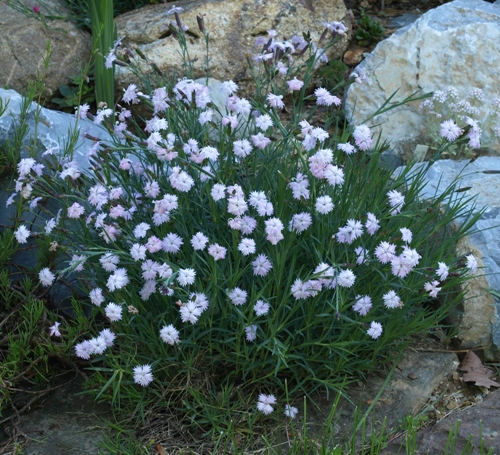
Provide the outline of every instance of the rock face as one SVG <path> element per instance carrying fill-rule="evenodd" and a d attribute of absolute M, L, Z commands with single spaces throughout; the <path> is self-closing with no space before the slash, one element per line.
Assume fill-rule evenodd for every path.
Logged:
<path fill-rule="evenodd" d="M 352 84 L 346 96 L 346 109 L 354 124 L 359 124 L 373 114 L 395 91 L 399 90 L 393 101 L 400 101 L 419 90 L 423 93 L 439 90 L 451 85 L 457 88 L 461 96 L 466 95 L 473 86 L 483 89 L 486 100 L 499 95 L 498 80 L 498 69 L 500 65 L 500 3 L 492 4 L 482 0 L 457 0 L 429 11 L 412 24 L 396 32 L 388 39 L 379 43 L 375 50 L 359 65 L 367 74 L 368 80 L 362 85 Z M 371 119 L 371 125 L 382 124 L 376 131 L 382 130 L 382 137 L 389 140 L 396 153 L 407 157 L 412 155 L 416 144 L 424 144 L 427 133 L 423 115 L 413 106 L 406 105 Z M 500 151 L 499 138 L 491 137 L 487 146 Z"/>
<path fill-rule="evenodd" d="M 251 77 L 248 67 L 247 58 L 259 53 L 261 49 L 255 46 L 255 39 L 260 36 L 267 36 L 267 31 L 273 29 L 277 30 L 277 39 L 289 39 L 294 35 L 309 31 L 316 44 L 324 28 L 322 22 L 341 21 L 347 13 L 343 0 L 316 0 L 312 2 L 301 0 L 292 0 L 285 2 L 274 0 L 195 0 L 178 2 L 176 6 L 184 8 L 180 15 L 182 22 L 188 27 L 187 36 L 190 59 L 196 59 L 194 77 L 201 77 L 206 59 L 206 47 L 205 40 L 198 27 L 196 16 L 200 14 L 204 19 L 205 27 L 209 34 L 210 60 L 210 75 L 222 81 L 231 79 L 239 84 L 243 94 L 248 94 Z M 168 74 L 175 73 L 183 77 L 182 60 L 178 43 L 168 32 L 168 27 L 174 17 L 168 13 L 172 5 L 158 4 L 144 7 L 124 14 L 116 18 L 118 36 L 126 36 L 124 42 L 132 48 L 137 47 L 144 53 L 149 60 L 156 63 L 161 70 Z M 119 86 L 124 87 L 134 80 L 132 73 L 121 67 L 116 67 L 116 81 Z M 339 57 L 345 49 L 348 41 L 344 39 L 331 48 L 328 55 Z"/>
<path fill-rule="evenodd" d="M 70 82 L 69 76 L 77 75 L 82 67 L 88 62 L 91 54 L 91 39 L 88 33 L 76 28 L 74 24 L 61 20 L 48 22 L 48 28 L 35 18 L 30 18 L 8 6 L 5 2 L 0 2 L 0 86 L 6 87 L 20 91 L 25 91 L 29 83 L 37 80 L 37 74 L 43 70 L 43 60 L 46 54 L 46 48 L 48 41 L 52 52 L 45 80 L 46 85 L 44 96 L 50 98 L 56 93 L 60 85 Z M 55 9 L 63 14 L 67 14 L 64 0 L 53 0 L 51 4 Z M 29 9 L 36 2 L 23 2 Z M 46 12 L 42 6 L 42 13 Z"/>
<path fill-rule="evenodd" d="M 498 241 L 500 237 L 500 175 L 500 157 L 482 157 L 472 162 L 466 161 L 441 160 L 434 163 L 426 173 L 426 185 L 421 195 L 422 198 L 438 196 L 458 178 L 458 188 L 466 190 L 455 194 L 456 198 L 464 198 L 476 197 L 475 203 L 468 203 L 466 208 L 476 212 L 484 207 L 485 211 L 472 229 L 479 231 L 466 236 L 458 247 L 460 254 L 473 254 L 478 258 L 479 268 L 473 279 L 469 281 L 461 315 L 458 321 L 458 337 L 464 350 L 479 347 L 486 347 L 485 354 L 487 359 L 496 361 L 500 360 L 500 300 L 491 293 L 490 289 L 500 292 L 500 245 Z"/>

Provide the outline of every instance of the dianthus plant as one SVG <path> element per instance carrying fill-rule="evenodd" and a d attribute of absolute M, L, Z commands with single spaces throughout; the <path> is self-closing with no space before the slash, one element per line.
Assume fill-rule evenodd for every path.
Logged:
<path fill-rule="evenodd" d="M 427 120 L 428 134 L 434 145 L 439 149 L 440 146 L 445 149 L 447 154 L 456 157 L 469 157 L 473 155 L 475 150 L 488 145 L 491 141 L 496 141 L 500 136 L 500 96 L 487 94 L 481 88 L 475 87 L 471 88 L 467 94 L 461 94 L 456 87 L 448 86 L 442 90 L 438 90 L 433 93 L 431 98 L 421 102 L 419 108 L 425 115 Z"/>
<path fill-rule="evenodd" d="M 106 107 L 91 115 L 87 106 L 81 106 L 76 116 L 92 119 L 113 134 L 113 141 L 99 141 L 87 152 L 88 164 L 47 154 L 43 165 L 32 157 L 20 160 L 16 191 L 10 200 L 19 199 L 39 211 L 43 200 L 57 199 L 61 210 L 43 226 L 20 226 L 15 235 L 21 244 L 33 236 L 48 236 L 67 258 L 67 268 L 58 271 L 54 264 L 45 264 L 39 274 L 41 285 L 49 287 L 65 273 L 80 281 L 89 304 L 102 314 L 100 332 L 82 335 L 75 347 L 76 357 L 102 361 L 124 373 L 123 387 L 159 387 L 190 368 L 207 369 L 227 381 L 268 382 L 280 396 L 284 378 L 303 388 L 311 383 L 336 385 L 347 376 L 379 367 L 413 334 L 425 332 L 438 323 L 455 297 L 450 292 L 469 270 L 475 268 L 474 258 L 456 258 L 453 243 L 471 224 L 453 232 L 445 226 L 464 211 L 459 201 L 443 209 L 442 200 L 419 201 L 420 174 L 407 181 L 405 171 L 393 180 L 377 165 L 381 147 L 364 124 L 351 128 L 339 124 L 341 99 L 323 88 L 310 89 L 311 73 L 326 53 L 299 36 L 280 42 L 272 30 L 254 62 L 254 71 L 265 76 L 258 85 L 261 96 L 248 99 L 238 95 L 238 84 L 225 80 L 219 88 L 226 101 L 222 106 L 214 104 L 214 95 L 202 82 L 186 79 L 162 82 L 150 91 L 129 85 L 114 112 L 116 124 L 109 124 L 112 111 Z M 143 123 L 135 122 L 131 107 L 140 103 L 150 113 Z M 342 31 L 340 25 L 325 24 L 334 36 Z M 427 304 L 434 297 L 442 299 L 438 307 Z M 345 82 L 362 82 L 361 74 Z M 300 64 L 295 56 L 310 55 Z"/>

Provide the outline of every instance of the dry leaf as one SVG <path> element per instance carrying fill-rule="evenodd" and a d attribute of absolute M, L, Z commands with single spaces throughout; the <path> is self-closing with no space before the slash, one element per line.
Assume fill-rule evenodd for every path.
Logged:
<path fill-rule="evenodd" d="M 491 369 L 483 365 L 479 357 L 473 352 L 469 351 L 464 358 L 460 367 L 460 370 L 465 372 L 462 379 L 466 382 L 474 382 L 478 386 L 482 386 L 488 388 L 493 387 L 500 387 L 500 384 L 492 380 L 493 373 Z"/>
<path fill-rule="evenodd" d="M 158 442 L 156 445 L 157 452 L 158 450 L 159 455 L 167 455 L 166 451 L 165 450 Z"/>

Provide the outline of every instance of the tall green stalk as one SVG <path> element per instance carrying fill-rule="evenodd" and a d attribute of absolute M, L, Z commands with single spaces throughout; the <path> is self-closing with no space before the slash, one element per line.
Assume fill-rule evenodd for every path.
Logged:
<path fill-rule="evenodd" d="M 110 108 L 114 108 L 114 67 L 109 69 L 105 67 L 105 57 L 113 46 L 117 36 L 116 27 L 113 20 L 113 0 L 88 0 L 88 4 L 91 18 L 92 44 L 94 65 L 96 101 L 98 105 L 103 101 Z"/>

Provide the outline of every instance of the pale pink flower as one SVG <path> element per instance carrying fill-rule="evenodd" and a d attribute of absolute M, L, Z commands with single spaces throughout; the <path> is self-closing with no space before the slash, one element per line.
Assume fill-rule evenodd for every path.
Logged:
<path fill-rule="evenodd" d="M 289 228 L 291 231 L 295 230 L 298 234 L 308 229 L 312 223 L 312 218 L 310 214 L 305 212 L 303 213 L 292 215 L 292 219 L 289 224 Z"/>
<path fill-rule="evenodd" d="M 294 199 L 299 199 L 304 198 L 305 200 L 309 199 L 310 192 L 308 188 L 309 186 L 309 181 L 302 173 L 298 173 L 295 178 L 294 178 L 289 182 L 289 186 L 292 191 Z"/>
<path fill-rule="evenodd" d="M 146 237 L 147 233 L 147 232 L 150 228 L 150 225 L 146 223 L 139 223 L 134 229 L 133 233 L 135 238 L 138 239 Z"/>
<path fill-rule="evenodd" d="M 249 141 L 245 139 L 241 140 L 236 140 L 233 145 L 233 151 L 235 155 L 241 158 L 243 158 L 247 156 L 251 153 L 252 149 L 252 147 Z"/>
<path fill-rule="evenodd" d="M 271 93 L 269 93 L 267 97 L 268 102 L 271 107 L 281 109 L 285 106 L 282 100 L 283 99 L 283 95 L 275 95 Z"/>
<path fill-rule="evenodd" d="M 289 89 L 289 90 L 294 91 L 299 90 L 303 87 L 304 83 L 296 78 L 295 76 L 292 80 L 287 81 L 287 82 Z"/>
<path fill-rule="evenodd" d="M 445 281 L 449 274 L 449 269 L 447 265 L 443 262 L 438 262 L 438 268 L 436 271 L 436 273 L 439 277 L 441 281 Z"/>
<path fill-rule="evenodd" d="M 214 114 L 214 112 L 212 109 L 208 109 L 200 114 L 198 120 L 201 125 L 203 125 L 206 123 L 211 121 Z"/>
<path fill-rule="evenodd" d="M 118 268 L 107 280 L 107 285 L 108 289 L 112 292 L 120 289 L 124 287 L 129 283 L 129 279 L 127 275 L 126 269 L 122 268 Z"/>
<path fill-rule="evenodd" d="M 184 322 L 189 322 L 194 325 L 198 320 L 202 312 L 201 307 L 191 300 L 182 305 L 180 309 L 181 321 Z"/>
<path fill-rule="evenodd" d="M 91 301 L 91 303 L 97 306 L 100 306 L 104 301 L 105 300 L 101 288 L 93 288 L 89 293 L 89 297 Z"/>
<path fill-rule="evenodd" d="M 289 417 L 293 420 L 296 416 L 298 412 L 298 408 L 294 407 L 287 404 L 286 403 L 284 412 L 285 416 Z"/>
<path fill-rule="evenodd" d="M 146 249 L 151 253 L 155 253 L 159 251 L 163 248 L 163 243 L 159 238 L 155 236 L 152 236 L 148 238 L 148 240 L 145 245 Z"/>
<path fill-rule="evenodd" d="M 374 339 L 377 339 L 382 333 L 383 329 L 381 324 L 377 322 L 372 321 L 370 325 L 370 327 L 367 331 L 367 334 Z"/>
<path fill-rule="evenodd" d="M 321 87 L 316 89 L 314 93 L 317 99 L 316 104 L 317 102 L 317 105 L 329 106 L 333 105 L 338 106 L 341 104 L 341 100 L 337 97 L 333 95 L 327 90 Z"/>
<path fill-rule="evenodd" d="M 188 269 L 180 269 L 178 273 L 177 278 L 178 283 L 182 286 L 191 285 L 194 283 L 196 274 L 195 270 L 191 268 L 186 268 Z"/>
<path fill-rule="evenodd" d="M 38 274 L 40 282 L 44 287 L 51 286 L 53 283 L 55 279 L 55 275 L 51 272 L 49 268 L 43 268 Z"/>
<path fill-rule="evenodd" d="M 390 309 L 394 309 L 402 306 L 402 302 L 401 300 L 394 290 L 390 290 L 390 291 L 383 295 L 384 306 Z"/>
<path fill-rule="evenodd" d="M 194 250 L 203 250 L 206 246 L 209 241 L 208 237 L 206 237 L 203 233 L 199 232 L 198 233 L 194 235 L 190 241 L 192 245 Z"/>
<path fill-rule="evenodd" d="M 441 284 L 437 281 L 435 279 L 434 281 L 425 283 L 424 286 L 425 290 L 428 292 L 430 297 L 435 298 L 437 297 L 437 295 L 441 289 L 442 288 L 437 285 Z"/>
<path fill-rule="evenodd" d="M 124 94 L 122 98 L 125 103 L 130 104 L 130 102 L 134 102 L 137 98 L 137 92 L 136 94 L 137 86 L 134 84 L 130 84 L 126 89 L 122 89 L 124 90 Z"/>
<path fill-rule="evenodd" d="M 254 276 L 255 275 L 260 276 L 266 276 L 272 268 L 272 265 L 267 256 L 263 254 L 261 254 L 257 256 L 257 257 L 252 263 Z"/>
<path fill-rule="evenodd" d="M 208 249 L 208 253 L 213 257 L 215 261 L 224 259 L 228 250 L 224 247 L 223 247 L 218 244 L 211 244 Z"/>
<path fill-rule="evenodd" d="M 160 336 L 165 343 L 172 345 L 174 345 L 180 341 L 179 338 L 179 333 L 177 329 L 171 324 L 168 325 L 163 327 L 160 331 Z"/>
<path fill-rule="evenodd" d="M 87 259 L 88 258 L 84 255 L 77 255 L 73 254 L 71 260 L 69 264 L 70 267 L 74 267 L 74 271 L 83 271 L 84 269 L 84 265 Z"/>
<path fill-rule="evenodd" d="M 343 184 L 344 182 L 344 174 L 343 170 L 338 167 L 338 166 L 330 164 L 328 164 L 325 170 L 324 177 L 328 182 L 331 186 L 339 185 L 339 186 Z"/>
<path fill-rule="evenodd" d="M 255 123 L 257 127 L 263 131 L 265 131 L 274 124 L 271 118 L 268 114 L 264 114 L 259 116 L 255 118 Z"/>
<path fill-rule="evenodd" d="M 393 274 L 398 277 L 403 278 L 407 276 L 412 270 L 412 265 L 410 261 L 404 257 L 404 254 L 399 256 L 395 256 L 391 261 L 391 269 Z"/>
<path fill-rule="evenodd" d="M 223 199 L 226 195 L 225 190 L 226 192 L 226 186 L 222 184 L 216 184 L 212 187 L 211 194 L 212 198 L 216 201 Z"/>
<path fill-rule="evenodd" d="M 440 135 L 444 138 L 451 142 L 458 138 L 463 132 L 459 126 L 452 120 L 448 120 L 441 123 L 440 128 Z"/>
<path fill-rule="evenodd" d="M 267 415 L 271 414 L 274 410 L 275 409 L 271 406 L 276 404 L 276 399 L 274 395 L 270 395 L 260 394 L 258 399 L 257 406 L 258 411 L 262 412 Z"/>
<path fill-rule="evenodd" d="M 378 220 L 374 214 L 368 211 L 367 216 L 367 221 L 365 222 L 365 226 L 367 231 L 370 235 L 374 235 L 374 234 L 380 227 Z"/>
<path fill-rule="evenodd" d="M 88 340 L 86 340 L 82 342 L 75 345 L 75 352 L 76 356 L 85 360 L 86 360 L 90 359 L 90 355 L 93 353 L 92 348 Z"/>
<path fill-rule="evenodd" d="M 370 130 L 366 125 L 360 125 L 355 128 L 353 133 L 353 137 L 357 146 L 361 150 L 367 150 L 373 145 L 373 141 Z"/>
<path fill-rule="evenodd" d="M 146 247 L 137 243 L 134 243 L 130 249 L 130 254 L 134 261 L 144 260 L 146 257 Z"/>
<path fill-rule="evenodd" d="M 368 295 L 362 296 L 357 295 L 356 298 L 355 304 L 353 306 L 353 310 L 355 311 L 362 316 L 364 316 L 369 312 L 372 307 L 372 301 L 371 299 Z"/>
<path fill-rule="evenodd" d="M 67 210 L 68 217 L 74 219 L 78 219 L 84 212 L 84 207 L 78 203 L 76 202 L 70 206 Z"/>
<path fill-rule="evenodd" d="M 31 233 L 30 232 L 26 227 L 25 225 L 22 225 L 18 227 L 19 228 L 15 231 L 14 235 L 17 241 L 21 244 L 27 243 L 27 239 L 28 239 Z"/>
<path fill-rule="evenodd" d="M 354 249 L 357 256 L 356 262 L 358 265 L 363 264 L 366 260 L 368 256 L 368 251 L 362 247 L 358 247 Z"/>
<path fill-rule="evenodd" d="M 477 271 L 478 263 L 478 262 L 474 255 L 470 254 L 471 255 L 466 256 L 466 261 L 467 259 L 466 266 L 471 272 L 471 273 L 475 273 Z"/>
<path fill-rule="evenodd" d="M 238 195 L 234 196 L 233 196 L 228 199 L 228 204 L 227 211 L 232 214 L 237 216 L 241 216 L 242 215 L 248 210 L 248 206 L 243 197 Z"/>
<path fill-rule="evenodd" d="M 165 252 L 174 254 L 178 253 L 183 243 L 183 241 L 181 237 L 175 233 L 168 233 L 162 242 L 162 248 Z"/>
<path fill-rule="evenodd" d="M 291 287 L 291 292 L 294 297 L 298 300 L 302 299 L 306 299 L 312 295 L 310 286 L 309 282 L 304 282 L 297 278 Z"/>
<path fill-rule="evenodd" d="M 238 246 L 238 250 L 245 256 L 255 253 L 256 249 L 256 244 L 254 240 L 249 238 L 243 238 L 239 244 Z"/>
<path fill-rule="evenodd" d="M 100 332 L 99 337 L 100 338 L 104 339 L 104 340 L 106 347 L 112 347 L 114 343 L 116 336 L 110 329 L 106 328 Z"/>
<path fill-rule="evenodd" d="M 375 254 L 378 260 L 383 264 L 391 262 L 396 256 L 395 251 L 396 253 L 396 246 L 385 241 L 384 241 L 379 244 L 375 250 Z"/>
<path fill-rule="evenodd" d="M 400 212 L 405 201 L 404 197 L 401 193 L 396 190 L 392 190 L 387 193 L 387 194 L 391 208 L 394 209 L 391 213 L 391 215 L 394 215 Z"/>
<path fill-rule="evenodd" d="M 258 316 L 266 315 L 270 309 L 270 305 L 262 300 L 259 300 L 255 303 L 254 308 L 255 314 Z"/>
<path fill-rule="evenodd" d="M 242 305 L 246 302 L 247 296 L 247 292 L 237 287 L 228 292 L 228 296 L 233 304 L 237 306 L 241 306 Z"/>
<path fill-rule="evenodd" d="M 400 231 L 402 235 L 402 240 L 407 243 L 411 243 L 412 239 L 412 233 L 409 229 L 405 228 L 400 228 Z"/>
<path fill-rule="evenodd" d="M 242 233 L 242 234 L 247 235 L 251 234 L 254 230 L 256 227 L 257 223 L 255 219 L 246 215 L 241 218 L 240 223 L 240 229 Z"/>
<path fill-rule="evenodd" d="M 350 288 L 354 283 L 356 278 L 355 274 L 350 270 L 342 270 L 339 274 L 337 278 L 337 282 L 339 286 Z"/>
<path fill-rule="evenodd" d="M 105 307 L 105 313 L 108 318 L 111 322 L 115 322 L 121 320 L 122 318 L 122 308 L 121 306 L 111 302 Z"/>
<path fill-rule="evenodd" d="M 356 149 L 352 144 L 348 143 L 339 143 L 337 146 L 338 149 L 344 152 L 348 155 L 350 155 L 354 153 L 356 153 Z"/>
<path fill-rule="evenodd" d="M 134 374 L 134 382 L 139 385 L 143 386 L 147 386 L 153 381 L 153 377 L 152 370 L 150 365 L 144 365 L 140 366 L 137 366 L 133 368 Z"/>
<path fill-rule="evenodd" d="M 221 87 L 221 91 L 229 96 L 233 95 L 238 89 L 238 85 L 234 82 L 231 80 L 226 81 L 222 82 Z"/>
<path fill-rule="evenodd" d="M 145 280 L 153 280 L 156 278 L 157 270 L 159 264 L 156 262 L 149 259 L 147 260 L 141 264 L 142 276 Z"/>
<path fill-rule="evenodd" d="M 245 328 L 246 336 L 247 341 L 251 342 L 255 340 L 257 338 L 256 333 L 257 329 L 257 325 L 250 325 Z"/>
<path fill-rule="evenodd" d="M 315 207 L 316 211 L 322 214 L 326 214 L 330 213 L 333 209 L 334 205 L 330 196 L 321 196 L 316 199 Z"/>
<path fill-rule="evenodd" d="M 262 133 L 259 133 L 251 136 L 251 139 L 254 146 L 260 149 L 264 149 L 266 146 L 270 144 L 271 140 L 263 135 Z"/>
<path fill-rule="evenodd" d="M 59 330 L 59 327 L 61 323 L 56 321 L 51 327 L 49 327 L 50 332 L 50 336 L 62 337 L 60 336 L 62 336 Z"/>
<path fill-rule="evenodd" d="M 117 269 L 117 265 L 119 262 L 119 256 L 114 254 L 110 252 L 108 252 L 104 254 L 99 258 L 99 261 L 104 270 L 110 272 L 114 271 Z"/>

